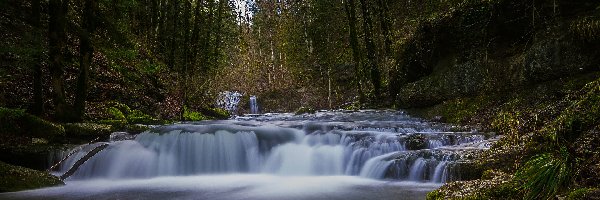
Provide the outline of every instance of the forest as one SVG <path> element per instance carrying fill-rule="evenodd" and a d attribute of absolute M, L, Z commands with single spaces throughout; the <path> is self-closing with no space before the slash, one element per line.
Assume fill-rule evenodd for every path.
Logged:
<path fill-rule="evenodd" d="M 48 169 L 46 159 L 49 149 L 63 148 L 64 144 L 80 144 L 106 139 L 113 132 L 141 133 L 154 126 L 188 121 L 221 120 L 250 112 L 249 97 L 256 96 L 261 113 L 313 113 L 318 110 L 348 110 L 375 109 L 401 110 L 430 122 L 455 124 L 503 136 L 491 148 L 472 159 L 468 178 L 447 183 L 427 195 L 427 199 L 599 199 L 600 193 L 600 1 L 594 0 L 230 0 L 1 0 L 0 5 L 0 148 L 0 174 L 5 175 L 18 166 L 40 170 Z M 0 184 L 0 192 L 15 191 L 58 184 L 46 173 L 23 168 L 23 175 L 33 180 L 17 184 L 8 179 Z M 229 112 L 216 103 L 224 91 L 240 92 L 241 98 L 237 111 Z"/>

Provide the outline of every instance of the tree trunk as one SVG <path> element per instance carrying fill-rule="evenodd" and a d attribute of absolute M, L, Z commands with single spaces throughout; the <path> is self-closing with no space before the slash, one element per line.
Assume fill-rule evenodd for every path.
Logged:
<path fill-rule="evenodd" d="M 380 90 L 381 88 L 380 73 L 375 55 L 375 48 L 372 31 L 373 29 L 372 22 L 369 10 L 367 3 L 367 0 L 360 0 L 361 4 L 361 8 L 363 16 L 363 24 L 365 37 L 365 41 L 367 56 L 367 66 L 369 67 L 371 80 L 373 86 L 375 99 L 373 101 L 377 103 L 380 99 L 381 94 Z"/>
<path fill-rule="evenodd" d="M 55 107 L 55 118 L 63 122 L 69 120 L 68 114 L 69 110 L 66 100 L 64 88 L 64 59 L 63 50 L 65 47 L 65 38 L 66 14 L 69 0 L 49 0 L 49 24 L 48 28 L 49 50 L 49 59 L 50 57 L 49 67 L 51 75 L 51 82 L 53 94 L 53 99 Z"/>
<path fill-rule="evenodd" d="M 187 105 L 187 95 L 188 75 L 189 53 L 189 48 L 183 48 L 183 54 L 184 59 L 182 67 L 180 74 L 181 78 L 181 84 L 180 82 L 182 96 L 180 119 L 185 121 L 184 116 L 185 109 Z M 191 4 L 190 0 L 184 0 L 184 15 L 183 19 L 184 21 L 183 25 L 184 37 L 184 44 L 189 44 L 190 36 L 189 32 L 190 28 L 189 20 L 191 19 Z"/>
<path fill-rule="evenodd" d="M 354 0 L 348 0 L 345 4 L 346 16 L 347 14 L 349 28 L 350 44 L 352 51 L 352 56 L 354 64 L 356 82 L 358 90 L 359 96 L 359 104 L 363 104 L 365 101 L 365 97 L 362 88 L 362 69 L 360 59 L 360 52 L 358 48 L 358 38 L 356 30 L 356 24 L 357 20 L 356 15 L 356 11 Z"/>
<path fill-rule="evenodd" d="M 94 50 L 91 43 L 91 37 L 95 30 L 95 16 L 96 4 L 95 0 L 85 0 L 82 21 L 82 29 L 80 33 L 80 58 L 79 62 L 80 64 L 79 75 L 77 80 L 77 84 L 75 100 L 74 104 L 75 116 L 75 120 L 82 121 L 84 117 L 85 112 L 85 108 L 89 85 L 89 74 L 92 62 L 93 54 Z"/>
<path fill-rule="evenodd" d="M 43 94 L 42 71 L 42 51 L 36 53 L 34 60 L 33 72 L 33 104 L 31 108 L 31 113 L 39 116 L 43 115 L 44 110 L 43 105 Z M 42 34 L 38 31 L 42 29 L 41 22 L 41 9 L 40 0 L 32 0 L 32 8 L 31 23 L 35 30 L 34 43 L 38 48 L 38 49 L 42 49 L 42 39 L 41 41 Z"/>
<path fill-rule="evenodd" d="M 214 1 L 210 0 L 209 0 L 207 4 L 207 10 L 208 14 L 207 18 L 205 22 L 206 26 L 205 35 L 202 44 L 201 49 L 204 53 L 201 57 L 201 62 L 200 64 L 202 68 L 201 72 L 208 72 L 211 67 L 211 63 L 209 63 L 210 59 L 210 47 L 209 49 L 211 39 L 212 29 L 214 26 L 214 21 L 213 17 L 214 13 Z"/>
<path fill-rule="evenodd" d="M 384 52 L 383 52 L 385 64 L 390 65 L 387 67 L 388 71 L 388 88 L 389 98 L 390 102 L 395 102 L 395 98 L 398 93 L 400 86 L 398 80 L 398 71 L 397 66 L 392 55 L 391 48 L 392 43 L 390 36 L 390 27 L 388 17 L 388 10 L 387 1 L 381 0 L 377 0 L 378 11 L 379 15 L 379 20 L 382 32 L 384 39 Z"/>
<path fill-rule="evenodd" d="M 218 4 L 216 23 L 217 27 L 215 32 L 216 38 L 212 55 L 213 59 L 213 63 L 215 66 L 218 65 L 219 57 L 219 51 L 221 47 L 221 35 L 222 35 L 221 31 L 223 20 L 222 22 L 223 11 L 226 1 L 224 0 L 219 0 L 219 6 Z"/>
<path fill-rule="evenodd" d="M 203 5 L 202 4 L 203 0 L 196 0 L 196 2 L 194 14 L 194 19 L 191 37 L 191 44 L 190 44 L 192 49 L 191 52 L 192 56 L 191 54 L 190 66 L 192 66 L 193 67 L 191 73 L 194 74 L 196 62 L 197 62 L 198 55 L 200 46 L 199 45 L 199 40 L 201 21 L 202 18 L 200 14 L 200 10 Z"/>

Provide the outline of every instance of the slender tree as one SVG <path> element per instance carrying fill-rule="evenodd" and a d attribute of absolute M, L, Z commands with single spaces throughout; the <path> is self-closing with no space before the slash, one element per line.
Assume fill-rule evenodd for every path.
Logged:
<path fill-rule="evenodd" d="M 381 96 L 381 81 L 380 72 L 376 58 L 375 53 L 375 46 L 373 38 L 373 28 L 371 16 L 369 8 L 368 0 L 360 0 L 363 20 L 364 38 L 366 48 L 367 58 L 367 65 L 369 68 L 372 85 L 374 90 L 375 102 L 379 101 Z"/>
<path fill-rule="evenodd" d="M 75 120 L 80 121 L 84 119 L 85 109 L 89 85 L 89 75 L 92 62 L 94 49 L 91 42 L 91 38 L 95 31 L 95 24 L 96 0 L 85 0 L 84 5 L 82 20 L 82 29 L 80 32 L 80 46 L 79 75 L 77 81 L 77 86 L 76 90 L 74 106 L 75 112 Z"/>
<path fill-rule="evenodd" d="M 355 79 L 357 87 L 359 94 L 359 103 L 362 104 L 365 102 L 365 96 L 362 89 L 362 71 L 359 46 L 358 42 L 358 38 L 356 29 L 356 25 L 357 19 L 356 15 L 355 0 L 347 0 L 344 5 L 345 5 L 345 9 L 348 23 L 349 33 L 350 44 L 352 51 L 352 59 L 355 71 Z"/>
<path fill-rule="evenodd" d="M 43 114 L 44 110 L 43 88 L 42 77 L 42 52 L 37 52 L 34 59 L 33 74 L 33 104 L 31 110 L 33 114 L 40 116 Z M 34 45 L 39 46 L 42 50 L 42 34 L 38 31 L 42 29 L 41 22 L 41 7 L 40 0 L 32 0 L 32 8 L 31 23 L 35 30 L 33 40 Z"/>
<path fill-rule="evenodd" d="M 67 104 L 64 86 L 64 57 L 63 52 L 66 45 L 65 44 L 66 36 L 65 31 L 67 16 L 67 12 L 69 0 L 49 0 L 49 24 L 48 28 L 49 54 L 50 61 L 49 66 L 51 77 L 53 97 L 55 108 L 55 114 L 57 119 L 62 121 L 69 120 L 70 110 Z"/>

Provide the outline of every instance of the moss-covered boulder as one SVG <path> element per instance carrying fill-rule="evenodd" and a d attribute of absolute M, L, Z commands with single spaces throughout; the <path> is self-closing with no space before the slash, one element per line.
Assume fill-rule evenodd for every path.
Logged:
<path fill-rule="evenodd" d="M 408 136 L 406 140 L 406 148 L 410 150 L 419 150 L 428 148 L 428 142 L 426 136 L 422 134 L 412 134 Z"/>
<path fill-rule="evenodd" d="M 468 181 L 457 181 L 448 183 L 438 189 L 428 193 L 427 200 L 437 200 L 460 199 L 485 200 L 491 200 L 496 199 L 500 200 L 511 199 L 522 199 L 518 190 L 518 187 L 513 180 L 513 176 L 499 171 L 490 171 L 483 174 L 486 179 L 480 179 Z"/>
<path fill-rule="evenodd" d="M 49 187 L 53 186 L 64 185 L 64 184 L 59 178 L 52 175 L 46 172 L 39 171 L 22 167 L 11 165 L 0 161 L 0 181 L 0 192 L 11 192 L 23 190 L 34 189 L 45 187 Z"/>
<path fill-rule="evenodd" d="M 59 125 L 52 123 L 27 113 L 23 110 L 13 109 L 4 108 L 0 107 L 0 135 L 8 136 L 25 137 L 34 137 L 50 139 L 55 139 L 61 137 L 65 135 L 65 131 L 63 127 Z"/>
<path fill-rule="evenodd" d="M 90 140 L 99 137 L 103 139 L 108 138 L 113 131 L 113 126 L 105 124 L 89 123 L 66 123 L 68 124 L 63 124 L 66 134 L 69 138 L 90 139 Z"/>

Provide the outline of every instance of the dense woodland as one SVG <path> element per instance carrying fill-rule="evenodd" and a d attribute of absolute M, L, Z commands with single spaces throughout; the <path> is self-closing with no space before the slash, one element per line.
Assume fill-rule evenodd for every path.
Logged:
<path fill-rule="evenodd" d="M 394 0 L 153 0 L 2 0 L 0 15 L 0 105 L 0 119 L 7 121 L 35 116 L 54 122 L 91 122 L 95 124 L 129 128 L 125 124 L 158 124 L 176 120 L 197 120 L 219 118 L 228 115 L 215 107 L 215 99 L 220 91 L 238 91 L 244 95 L 239 113 L 248 112 L 247 97 L 256 94 L 263 112 L 291 112 L 299 108 L 328 109 L 388 108 L 406 109 L 413 114 L 438 121 L 465 124 L 506 136 L 501 142 L 479 160 L 475 172 L 482 179 L 451 183 L 430 194 L 430 199 L 465 198 L 553 199 L 557 196 L 589 198 L 600 195 L 600 78 L 600 2 L 593 0 Z M 27 137 L 23 140 L 4 135 L 2 145 L 18 140 L 17 144 L 29 143 L 31 137 L 53 138 L 19 130 L 29 123 L 0 127 L 0 133 L 17 132 Z M 73 134 L 72 124 L 65 124 L 62 133 Z M 465 188 L 479 192 L 461 193 Z"/>

